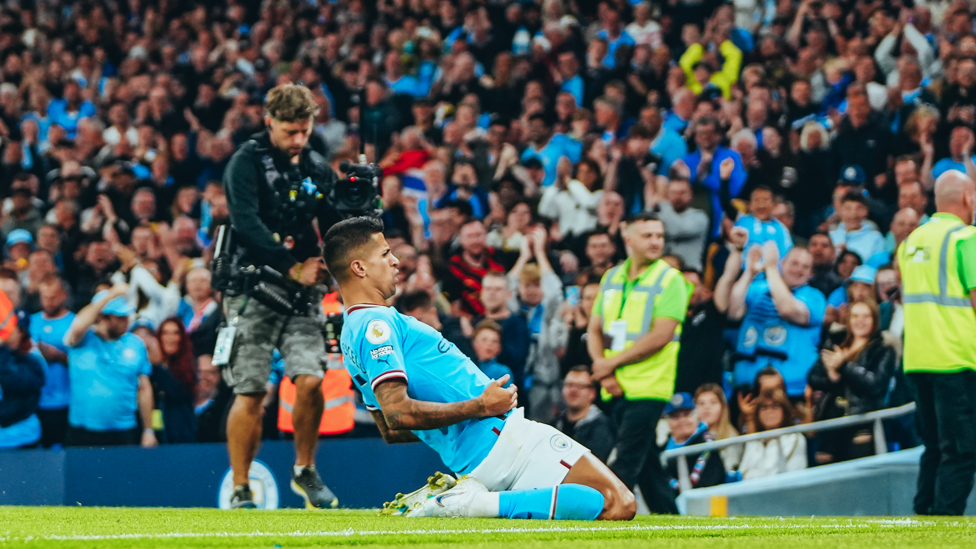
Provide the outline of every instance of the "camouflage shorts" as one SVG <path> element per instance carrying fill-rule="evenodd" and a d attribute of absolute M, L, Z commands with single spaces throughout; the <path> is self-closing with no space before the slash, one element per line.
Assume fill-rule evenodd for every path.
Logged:
<path fill-rule="evenodd" d="M 230 325 L 237 317 L 234 345 L 228 366 L 223 369 L 224 380 L 238 394 L 265 393 L 271 370 L 273 353 L 276 347 L 284 358 L 285 374 L 292 379 L 300 375 L 311 375 L 323 378 L 327 359 L 324 335 L 322 331 L 324 318 L 320 309 L 316 315 L 296 316 L 287 316 L 277 313 L 255 299 L 243 295 L 226 298 L 223 303 L 224 313 Z"/>

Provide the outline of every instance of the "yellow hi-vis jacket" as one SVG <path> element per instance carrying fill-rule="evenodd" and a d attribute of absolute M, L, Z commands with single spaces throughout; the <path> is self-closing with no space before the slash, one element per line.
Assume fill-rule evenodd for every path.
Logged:
<path fill-rule="evenodd" d="M 962 241 L 976 236 L 976 227 L 965 224 L 952 214 L 936 213 L 929 221 L 912 232 L 900 246 L 897 253 L 903 286 L 904 325 L 904 372 L 919 372 L 952 373 L 968 369 L 976 370 L 976 315 L 971 304 L 969 287 L 974 285 L 975 280 L 964 281 L 961 272 L 960 257 L 958 247 Z"/>
<path fill-rule="evenodd" d="M 632 346 L 638 339 L 651 331 L 654 318 L 659 317 L 675 318 L 679 322 L 672 341 L 656 354 L 640 362 L 625 365 L 616 370 L 616 376 L 627 400 L 670 399 L 674 390 L 682 322 L 686 315 L 690 295 L 684 278 L 681 273 L 661 260 L 654 261 L 634 282 L 627 278 L 632 260 L 628 260 L 607 272 L 601 281 L 600 293 L 594 305 L 593 314 L 602 316 L 605 357 L 611 357 Z M 603 390 L 601 394 L 605 401 L 610 399 L 610 394 Z"/>

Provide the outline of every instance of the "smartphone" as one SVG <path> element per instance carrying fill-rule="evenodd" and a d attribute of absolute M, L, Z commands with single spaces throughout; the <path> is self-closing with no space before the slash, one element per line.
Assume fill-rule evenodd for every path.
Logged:
<path fill-rule="evenodd" d="M 568 304 L 572 306 L 578 305 L 580 300 L 580 290 L 578 286 L 568 286 L 565 290 L 565 298 Z"/>

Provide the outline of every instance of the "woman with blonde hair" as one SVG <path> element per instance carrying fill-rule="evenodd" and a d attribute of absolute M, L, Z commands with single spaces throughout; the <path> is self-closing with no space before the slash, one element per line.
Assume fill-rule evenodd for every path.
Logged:
<path fill-rule="evenodd" d="M 700 420 L 708 426 L 708 430 L 714 440 L 722 440 L 736 437 L 740 434 L 731 423 L 728 404 L 723 390 L 719 385 L 712 383 L 707 383 L 698 388 L 694 396 L 695 406 Z M 727 447 L 721 450 L 721 456 L 726 471 L 735 471 L 738 467 L 742 457 L 743 445 L 739 444 Z"/>

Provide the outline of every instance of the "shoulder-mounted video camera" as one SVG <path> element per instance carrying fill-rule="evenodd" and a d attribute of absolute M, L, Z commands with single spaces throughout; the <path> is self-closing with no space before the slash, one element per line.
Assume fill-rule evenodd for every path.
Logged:
<path fill-rule="evenodd" d="M 329 203 L 341 214 L 345 217 L 349 217 L 365 215 L 373 217 L 380 217 L 382 213 L 380 182 L 383 174 L 381 167 L 371 163 L 367 163 L 365 154 L 360 153 L 358 164 L 347 161 L 341 162 L 339 168 L 347 176 L 335 184 L 329 196 Z"/>

